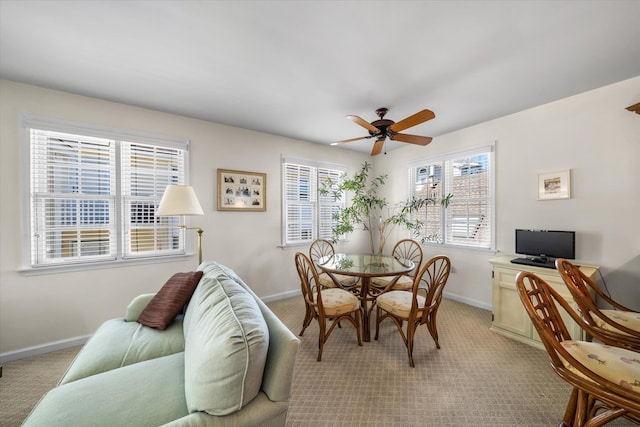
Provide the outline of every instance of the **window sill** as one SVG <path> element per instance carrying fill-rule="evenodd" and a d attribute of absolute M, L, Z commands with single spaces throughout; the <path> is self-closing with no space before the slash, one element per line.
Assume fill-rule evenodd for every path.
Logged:
<path fill-rule="evenodd" d="M 72 272 L 94 270 L 116 268 L 126 267 L 138 265 L 153 264 L 171 262 L 176 262 L 186 260 L 196 255 L 195 253 L 188 253 L 188 254 L 132 259 L 108 261 L 99 262 L 58 265 L 35 267 L 27 267 L 19 269 L 18 272 L 26 276 L 32 276 Z"/>

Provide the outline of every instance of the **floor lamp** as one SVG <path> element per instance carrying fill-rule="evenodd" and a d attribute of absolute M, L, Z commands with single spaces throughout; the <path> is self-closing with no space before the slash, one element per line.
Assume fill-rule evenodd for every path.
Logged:
<path fill-rule="evenodd" d="M 186 227 L 184 220 L 184 216 L 199 215 L 205 215 L 192 187 L 185 185 L 170 185 L 167 186 L 155 214 L 157 217 L 176 216 L 180 216 L 180 228 L 186 230 L 195 229 L 198 234 L 198 265 L 202 264 L 202 236 L 203 230 L 198 227 Z"/>

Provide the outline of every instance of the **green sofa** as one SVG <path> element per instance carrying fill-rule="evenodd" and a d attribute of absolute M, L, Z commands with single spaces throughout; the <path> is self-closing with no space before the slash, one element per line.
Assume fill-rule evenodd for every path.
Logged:
<path fill-rule="evenodd" d="M 287 413 L 299 340 L 269 309 L 231 269 L 214 262 L 205 262 L 197 269 L 204 272 L 188 304 L 184 316 L 180 315 L 164 330 L 150 328 L 135 321 L 155 294 L 140 295 L 131 302 L 124 318 L 107 320 L 87 342 L 56 387 L 45 395 L 24 422 L 23 426 L 136 426 L 284 426 Z"/>

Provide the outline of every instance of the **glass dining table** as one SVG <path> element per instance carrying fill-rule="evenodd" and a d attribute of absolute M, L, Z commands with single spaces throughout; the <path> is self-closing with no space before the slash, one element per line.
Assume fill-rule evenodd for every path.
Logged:
<path fill-rule="evenodd" d="M 361 301 L 362 318 L 363 322 L 362 329 L 362 340 L 369 342 L 370 338 L 369 310 L 368 303 L 375 301 L 377 294 L 371 288 L 371 277 L 396 276 L 396 279 L 391 281 L 387 288 L 392 287 L 396 280 L 403 274 L 412 271 L 416 265 L 410 260 L 383 255 L 349 254 L 338 253 L 333 255 L 322 257 L 316 261 L 316 265 L 330 276 L 338 285 L 339 281 L 332 275 L 337 274 L 360 277 L 359 287 L 347 288 L 355 293 Z"/>

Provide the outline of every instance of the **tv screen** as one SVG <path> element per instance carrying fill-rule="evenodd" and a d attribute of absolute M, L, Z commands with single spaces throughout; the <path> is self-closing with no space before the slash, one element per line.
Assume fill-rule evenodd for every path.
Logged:
<path fill-rule="evenodd" d="M 542 258 L 556 258 L 575 259 L 575 231 L 532 230 L 516 229 L 515 238 L 515 250 L 517 254 L 525 255 Z"/>

